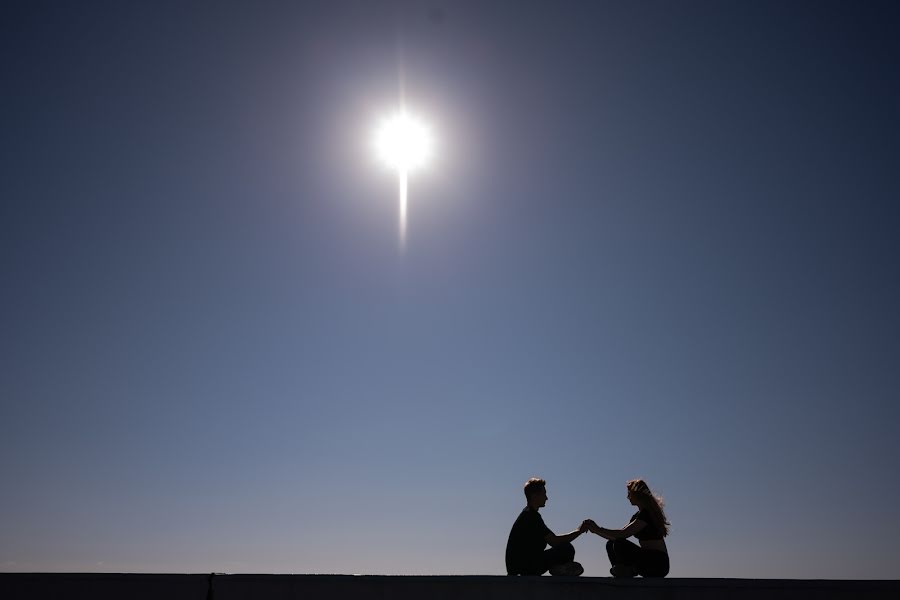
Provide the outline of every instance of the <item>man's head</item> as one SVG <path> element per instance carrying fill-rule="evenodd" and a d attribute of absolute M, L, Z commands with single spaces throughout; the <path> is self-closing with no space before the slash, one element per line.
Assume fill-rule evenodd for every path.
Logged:
<path fill-rule="evenodd" d="M 524 491 L 528 506 L 535 509 L 545 506 L 547 500 L 546 487 L 546 481 L 542 479 L 532 477 L 524 484 Z"/>

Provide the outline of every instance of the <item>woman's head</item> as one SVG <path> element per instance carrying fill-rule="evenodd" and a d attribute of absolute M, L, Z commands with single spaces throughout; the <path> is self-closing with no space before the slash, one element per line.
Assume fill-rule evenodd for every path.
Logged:
<path fill-rule="evenodd" d="M 642 508 L 646 507 L 649 502 L 655 500 L 650 489 L 642 479 L 634 479 L 627 482 L 626 486 L 628 498 L 631 503 Z"/>
<path fill-rule="evenodd" d="M 657 525 L 664 531 L 664 535 L 668 534 L 670 525 L 663 510 L 664 502 L 662 497 L 654 495 L 644 480 L 640 479 L 634 479 L 626 482 L 627 495 L 629 502 L 644 511 L 648 511 L 653 519 L 657 521 Z"/>

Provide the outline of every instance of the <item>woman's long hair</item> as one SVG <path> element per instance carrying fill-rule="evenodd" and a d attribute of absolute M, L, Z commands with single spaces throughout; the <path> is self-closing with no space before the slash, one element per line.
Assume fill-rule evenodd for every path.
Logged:
<path fill-rule="evenodd" d="M 668 536 L 670 525 L 663 510 L 664 502 L 662 497 L 653 494 L 645 482 L 641 479 L 635 479 L 627 482 L 626 486 L 628 491 L 632 493 L 639 507 L 640 508 L 649 512 L 651 516 L 663 530 L 663 537 Z"/>

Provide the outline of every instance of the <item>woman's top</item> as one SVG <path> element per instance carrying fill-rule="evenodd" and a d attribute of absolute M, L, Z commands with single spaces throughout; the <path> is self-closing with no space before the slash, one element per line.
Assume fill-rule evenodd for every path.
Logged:
<path fill-rule="evenodd" d="M 654 515 L 648 511 L 644 510 L 640 510 L 632 516 L 631 521 L 638 520 L 642 521 L 647 524 L 642 530 L 635 534 L 636 538 L 641 541 L 646 540 L 656 540 L 665 538 L 665 530 L 662 524 L 658 523 Z"/>

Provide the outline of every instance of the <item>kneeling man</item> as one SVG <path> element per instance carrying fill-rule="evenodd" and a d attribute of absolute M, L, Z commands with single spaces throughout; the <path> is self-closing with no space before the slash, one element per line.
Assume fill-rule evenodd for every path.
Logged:
<path fill-rule="evenodd" d="M 505 556 L 508 575 L 541 575 L 549 570 L 551 575 L 576 576 L 583 574 L 583 568 L 578 562 L 573 562 L 575 551 L 571 543 L 585 531 L 584 524 L 578 529 L 563 535 L 557 536 L 547 527 L 539 513 L 539 509 L 545 506 L 548 498 L 545 479 L 531 478 L 525 484 L 524 488 L 527 504 L 516 520 L 510 532 Z M 545 550 L 548 543 L 551 547 Z"/>

